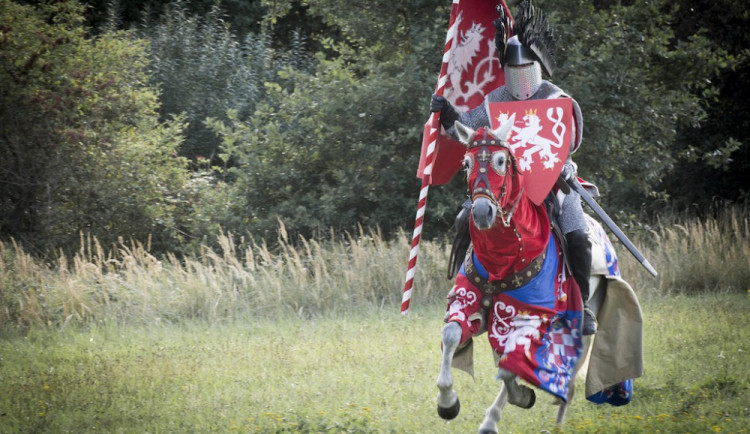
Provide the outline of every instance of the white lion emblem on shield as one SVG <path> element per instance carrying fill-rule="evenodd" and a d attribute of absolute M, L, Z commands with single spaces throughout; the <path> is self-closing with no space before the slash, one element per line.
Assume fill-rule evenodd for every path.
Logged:
<path fill-rule="evenodd" d="M 510 149 L 515 152 L 519 148 L 525 148 L 519 162 L 519 168 L 524 171 L 529 171 L 534 160 L 534 155 L 538 154 L 544 169 L 552 169 L 559 160 L 558 155 L 553 149 L 560 149 L 563 145 L 563 138 L 566 128 L 563 122 L 563 109 L 559 107 L 553 107 L 546 111 L 547 119 L 553 123 L 551 130 L 554 140 L 541 136 L 544 127 L 536 109 L 526 110 L 521 122 L 524 126 L 520 127 L 514 126 L 511 131 L 509 141 Z M 500 125 L 508 121 L 509 113 L 499 113 L 498 120 Z"/>

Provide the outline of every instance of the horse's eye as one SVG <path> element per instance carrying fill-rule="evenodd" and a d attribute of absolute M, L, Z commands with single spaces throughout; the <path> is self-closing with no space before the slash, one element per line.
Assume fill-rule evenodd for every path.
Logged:
<path fill-rule="evenodd" d="M 503 150 L 504 151 L 497 151 L 492 154 L 491 159 L 491 167 L 497 174 L 501 175 L 505 175 L 507 168 L 507 161 L 508 157 L 507 155 L 507 151 Z"/>
<path fill-rule="evenodd" d="M 463 161 L 462 165 L 466 172 L 467 177 L 469 176 L 472 171 L 474 164 L 474 159 L 472 154 L 466 154 Z"/>

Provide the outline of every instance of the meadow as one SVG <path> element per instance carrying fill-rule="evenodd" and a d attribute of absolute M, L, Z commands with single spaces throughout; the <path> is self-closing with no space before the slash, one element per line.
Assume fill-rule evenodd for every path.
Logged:
<path fill-rule="evenodd" d="M 463 409 L 456 421 L 444 422 L 436 415 L 435 402 L 444 293 L 450 287 L 444 276 L 448 250 L 444 241 L 422 242 L 410 315 L 400 316 L 399 305 L 410 240 L 405 233 L 388 240 L 374 230 L 322 240 L 291 240 L 283 234 L 274 247 L 228 234 L 221 235 L 218 249 L 207 248 L 193 258 L 153 257 L 145 243 L 125 242 L 107 248 L 82 235 L 79 253 L 45 261 L 34 258 L 15 243 L 0 244 L 0 433 L 53 432 L 356 432 L 433 433 L 474 432 L 499 387 L 486 341 L 477 340 L 475 379 L 459 371 L 455 375 Z M 542 396 L 532 410 L 507 407 L 500 432 L 746 432 L 748 426 L 750 313 L 750 220 L 747 211 L 734 209 L 707 220 L 670 218 L 635 233 L 634 240 L 661 275 L 653 279 L 619 247 L 622 273 L 638 293 L 644 313 L 645 376 L 636 380 L 633 403 L 623 407 L 596 406 L 577 394 L 564 427 L 555 427 L 552 400 Z"/>

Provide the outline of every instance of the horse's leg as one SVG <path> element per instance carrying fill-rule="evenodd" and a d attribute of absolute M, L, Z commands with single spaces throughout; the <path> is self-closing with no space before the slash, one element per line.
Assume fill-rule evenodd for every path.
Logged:
<path fill-rule="evenodd" d="M 533 389 L 519 383 L 516 375 L 502 368 L 499 371 L 499 376 L 503 381 L 508 391 L 508 402 L 519 407 L 529 409 L 535 404 L 535 393 Z"/>
<path fill-rule="evenodd" d="M 461 326 L 456 322 L 450 322 L 443 328 L 442 335 L 442 360 L 440 372 L 437 381 L 437 385 L 439 392 L 437 399 L 438 413 L 443 419 L 450 420 L 456 417 L 460 410 L 460 404 L 457 393 L 453 388 L 453 379 L 451 370 L 451 366 L 454 354 L 460 342 L 462 331 Z"/>
<path fill-rule="evenodd" d="M 497 426 L 501 418 L 503 409 L 508 401 L 508 395 L 507 388 L 501 382 L 501 389 L 492 405 L 486 410 L 485 417 L 479 428 L 479 434 L 498 434 Z"/>
<path fill-rule="evenodd" d="M 576 379 L 575 377 L 570 381 L 567 398 L 567 402 L 561 402 L 559 406 L 556 420 L 556 424 L 560 425 L 564 423 L 567 410 L 568 406 L 572 401 L 575 394 L 576 383 Z"/>

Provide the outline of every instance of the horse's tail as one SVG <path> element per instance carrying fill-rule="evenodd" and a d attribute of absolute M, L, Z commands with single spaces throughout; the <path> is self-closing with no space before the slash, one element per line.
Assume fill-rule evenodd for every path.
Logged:
<path fill-rule="evenodd" d="M 457 216 L 454 224 L 455 234 L 448 265 L 447 276 L 448 280 L 453 279 L 459 270 L 463 262 L 471 242 L 469 226 L 470 224 L 469 220 L 471 203 L 470 199 L 464 202 L 461 210 Z"/>

